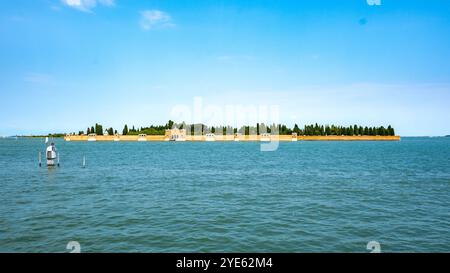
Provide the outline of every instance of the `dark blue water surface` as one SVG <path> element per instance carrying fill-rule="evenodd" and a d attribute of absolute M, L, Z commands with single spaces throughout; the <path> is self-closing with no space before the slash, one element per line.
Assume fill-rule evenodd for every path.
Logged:
<path fill-rule="evenodd" d="M 282 143 L 276 152 L 261 152 L 259 143 L 159 143 L 155 142 L 83 143 L 56 141 L 61 157 L 61 167 L 53 169 L 38 168 L 38 152 L 45 149 L 44 139 L 0 139 L 0 252 L 65 252 L 68 241 L 79 241 L 84 252 L 368 252 L 366 246 L 369 241 L 379 241 L 383 252 L 450 252 L 450 138 L 404 138 L 399 142 L 310 142 Z M 82 169 L 82 156 L 86 157 L 87 167 Z"/>

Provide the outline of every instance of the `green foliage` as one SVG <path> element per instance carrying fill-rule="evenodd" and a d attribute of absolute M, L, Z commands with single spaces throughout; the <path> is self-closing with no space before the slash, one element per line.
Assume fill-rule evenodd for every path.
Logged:
<path fill-rule="evenodd" d="M 235 128 L 231 126 L 208 126 L 204 124 L 186 124 L 185 122 L 179 123 L 170 120 L 164 125 L 151 125 L 147 127 L 142 127 L 137 129 L 133 125 L 131 129 L 125 124 L 121 134 L 126 135 L 136 135 L 140 134 L 153 135 L 164 135 L 166 129 L 177 128 L 182 129 L 186 129 L 188 134 L 194 135 L 203 135 L 207 133 L 222 133 L 223 135 L 230 134 L 240 133 L 244 135 L 250 135 L 268 133 L 278 133 L 281 135 L 290 135 L 294 133 L 307 136 L 327 136 L 331 135 L 342 136 L 377 136 L 395 136 L 395 129 L 390 125 L 387 128 L 383 126 L 377 127 L 372 127 L 353 125 L 349 127 L 333 125 L 319 125 L 318 123 L 307 125 L 302 129 L 296 123 L 292 129 L 283 124 L 272 124 L 268 126 L 263 123 L 258 123 L 254 126 L 246 125 L 239 128 Z M 87 129 L 87 134 L 94 133 L 98 135 L 103 135 L 103 126 L 98 123 Z M 110 136 L 118 133 L 111 126 L 107 131 Z M 85 134 L 81 130 L 80 135 Z"/>
<path fill-rule="evenodd" d="M 95 134 L 98 135 L 103 135 L 103 129 L 102 125 L 96 123 L 95 126 Z"/>

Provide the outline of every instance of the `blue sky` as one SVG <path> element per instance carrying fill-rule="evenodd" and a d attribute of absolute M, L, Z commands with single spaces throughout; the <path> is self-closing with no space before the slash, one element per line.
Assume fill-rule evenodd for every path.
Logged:
<path fill-rule="evenodd" d="M 220 105 L 252 104 L 280 105 L 280 121 L 289 125 L 317 122 L 322 123 L 357 124 L 378 126 L 392 124 L 400 135 L 450 135 L 450 2 L 445 0 L 417 1 L 381 0 L 381 5 L 368 5 L 366 0 L 251 1 L 213 0 L 184 1 L 178 0 L 141 1 L 131 0 L 0 0 L 0 135 L 49 133 L 84 130 L 95 122 L 121 129 L 124 123 L 144 126 L 153 123 L 166 123 L 175 105 L 192 105 L 194 97 L 202 97 L 204 104 Z"/>

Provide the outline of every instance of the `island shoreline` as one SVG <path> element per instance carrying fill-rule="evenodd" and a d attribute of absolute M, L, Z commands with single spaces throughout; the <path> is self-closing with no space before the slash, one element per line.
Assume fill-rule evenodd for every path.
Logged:
<path fill-rule="evenodd" d="M 270 137 L 272 141 L 288 142 L 297 141 L 400 141 L 402 137 L 398 136 L 321 136 L 297 136 L 296 138 L 290 135 L 274 135 Z M 151 142 L 166 142 L 170 140 L 164 135 L 152 135 L 144 136 L 128 135 L 110 136 L 102 135 L 91 137 L 84 135 L 81 136 L 77 135 L 72 136 L 65 136 L 63 140 L 68 141 L 87 142 L 91 141 L 106 142 L 121 142 L 119 141 L 128 142 L 148 141 Z M 260 135 L 244 135 L 237 138 L 233 135 L 227 135 L 225 136 L 217 135 L 213 141 L 218 142 L 240 141 L 245 142 L 259 142 L 263 141 Z M 207 137 L 203 135 L 195 136 L 191 136 L 187 135 L 185 141 L 188 142 L 208 142 Z"/>

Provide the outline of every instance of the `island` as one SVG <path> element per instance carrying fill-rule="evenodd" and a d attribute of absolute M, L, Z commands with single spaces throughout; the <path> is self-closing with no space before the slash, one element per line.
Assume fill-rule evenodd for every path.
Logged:
<path fill-rule="evenodd" d="M 301 129 L 296 123 L 292 129 L 287 126 L 282 124 L 275 124 L 267 125 L 263 123 L 258 123 L 253 126 L 248 125 L 238 128 L 230 126 L 208 126 L 204 124 L 186 124 L 185 122 L 179 123 L 170 120 L 164 125 L 153 125 L 137 128 L 133 126 L 124 125 L 120 133 L 112 127 L 104 129 L 102 124 L 96 123 L 95 126 L 88 127 L 86 131 L 80 131 L 76 133 L 65 134 L 64 139 L 67 141 L 398 141 L 402 138 L 395 134 L 395 130 L 391 125 L 375 127 L 353 125 L 351 126 L 323 125 L 316 124 L 306 125 Z"/>

